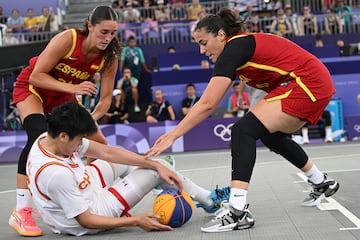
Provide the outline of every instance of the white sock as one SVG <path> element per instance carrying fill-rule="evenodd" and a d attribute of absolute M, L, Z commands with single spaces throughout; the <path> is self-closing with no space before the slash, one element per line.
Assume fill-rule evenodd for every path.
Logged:
<path fill-rule="evenodd" d="M 315 184 L 319 184 L 323 182 L 324 180 L 324 174 L 317 168 L 315 164 L 313 164 L 312 168 L 306 172 L 303 173 L 308 177 L 311 182 Z"/>
<path fill-rule="evenodd" d="M 303 139 L 309 140 L 307 139 L 309 139 L 308 132 L 308 128 L 302 128 L 302 135 Z"/>
<path fill-rule="evenodd" d="M 182 181 L 184 187 L 184 191 L 188 193 L 192 198 L 193 200 L 203 204 L 207 206 L 209 206 L 213 205 L 213 201 L 211 198 L 211 191 L 205 189 L 199 186 L 193 182 L 188 178 L 179 174 L 178 175 Z"/>
<path fill-rule="evenodd" d="M 18 211 L 23 208 L 29 206 L 30 206 L 31 200 L 31 195 L 29 190 L 27 189 L 16 189 L 16 211 Z"/>
<path fill-rule="evenodd" d="M 247 190 L 242 189 L 238 188 L 231 188 L 230 198 L 229 199 L 230 205 L 234 207 L 235 209 L 239 210 L 243 210 L 246 204 Z"/>
<path fill-rule="evenodd" d="M 326 126 L 325 129 L 325 139 L 328 140 L 332 140 L 332 130 L 331 126 Z"/>

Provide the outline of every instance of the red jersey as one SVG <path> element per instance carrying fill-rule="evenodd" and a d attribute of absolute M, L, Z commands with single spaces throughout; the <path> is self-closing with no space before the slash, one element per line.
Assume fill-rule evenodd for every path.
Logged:
<path fill-rule="evenodd" d="M 282 111 L 314 124 L 319 118 L 331 97 L 336 92 L 329 72 L 324 64 L 316 57 L 292 42 L 282 37 L 270 34 L 260 33 L 255 34 L 241 34 L 229 37 L 223 51 L 218 58 L 215 64 L 213 76 L 224 76 L 234 79 L 237 75 L 240 80 L 253 87 L 268 92 L 268 95 L 264 97 L 267 101 L 278 100 L 282 100 Z"/>
<path fill-rule="evenodd" d="M 250 86 L 269 92 L 280 86 L 287 87 L 293 81 L 301 88 L 312 101 L 330 96 L 335 92 L 330 73 L 320 60 L 313 55 L 298 46 L 294 43 L 284 38 L 269 34 L 254 34 L 256 45 L 255 51 L 251 59 L 245 64 L 236 68 L 236 74 L 239 78 Z M 245 35 L 240 35 L 230 38 L 229 41 Z M 262 53 L 267 52 L 267 54 Z"/>
<path fill-rule="evenodd" d="M 85 61 L 81 48 L 85 36 L 75 29 L 71 29 L 73 40 L 73 44 L 70 50 L 57 64 L 48 74 L 59 81 L 71 84 L 78 84 L 89 79 L 94 73 L 102 69 L 104 62 L 104 52 L 92 60 L 88 62 Z M 51 112 L 53 108 L 67 101 L 77 101 L 75 94 L 38 88 L 29 84 L 29 79 L 37 61 L 38 57 L 32 57 L 29 62 L 29 66 L 22 70 L 15 83 L 13 95 L 13 100 L 12 104 L 16 104 L 17 102 L 22 101 L 30 94 L 34 94 L 39 97 L 43 104 L 45 112 Z"/>

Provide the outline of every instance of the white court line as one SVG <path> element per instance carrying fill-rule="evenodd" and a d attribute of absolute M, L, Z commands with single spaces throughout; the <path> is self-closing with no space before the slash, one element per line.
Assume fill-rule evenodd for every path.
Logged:
<path fill-rule="evenodd" d="M 317 206 L 319 209 L 324 211 L 335 210 L 339 211 L 341 213 L 353 223 L 356 227 L 346 228 L 340 228 L 340 230 L 355 230 L 360 229 L 360 219 L 352 213 L 342 205 L 333 198 L 331 197 L 329 197 L 325 199 L 329 202 L 323 203 L 321 203 L 318 205 Z M 307 181 L 307 177 L 302 173 L 298 173 L 297 175 L 304 181 Z"/>
<path fill-rule="evenodd" d="M 0 191 L 0 194 L 3 194 L 15 192 L 17 190 L 6 190 L 4 191 Z"/>

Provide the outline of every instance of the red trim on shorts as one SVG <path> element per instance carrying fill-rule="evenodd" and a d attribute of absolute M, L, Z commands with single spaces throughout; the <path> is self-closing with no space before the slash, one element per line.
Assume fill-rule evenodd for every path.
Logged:
<path fill-rule="evenodd" d="M 124 216 L 130 217 L 131 215 L 127 212 L 130 210 L 130 206 L 127 202 L 121 195 L 121 194 L 117 192 L 114 188 L 110 187 L 109 189 L 108 187 L 108 191 L 110 191 L 119 201 L 124 207 L 125 208 L 122 214 L 120 215 L 122 216 L 126 215 Z"/>
<path fill-rule="evenodd" d="M 106 184 L 102 174 L 99 168 L 95 164 L 89 163 L 88 166 L 94 167 L 98 174 L 103 188 L 107 187 L 106 186 Z"/>

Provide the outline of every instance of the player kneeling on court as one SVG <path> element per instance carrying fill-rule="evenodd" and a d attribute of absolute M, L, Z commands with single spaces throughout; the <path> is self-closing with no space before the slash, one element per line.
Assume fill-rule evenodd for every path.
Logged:
<path fill-rule="evenodd" d="M 145 230 L 173 230 L 169 225 L 160 224 L 158 216 L 152 213 L 147 213 L 137 216 L 129 216 L 128 211 L 156 186 L 160 185 L 163 189 L 174 188 L 185 191 L 207 211 L 215 211 L 223 200 L 228 200 L 230 188 L 217 189 L 210 191 L 200 187 L 187 178 L 173 171 L 167 161 L 146 159 L 142 156 L 123 149 L 98 143 L 87 139 L 86 136 L 96 132 L 97 128 L 93 119 L 86 109 L 75 103 L 65 103 L 54 110 L 48 120 L 48 130 L 37 139 L 30 152 L 27 167 L 30 188 L 34 202 L 43 220 L 54 232 L 79 236 L 86 234 L 94 234 L 103 230 L 125 226 L 138 226 Z M 84 156 L 105 160 L 96 160 L 85 167 L 81 159 Z M 17 226 L 14 215 L 10 220 L 10 225 L 16 228 Z M 131 167 L 127 165 L 137 166 L 138 168 Z"/>

